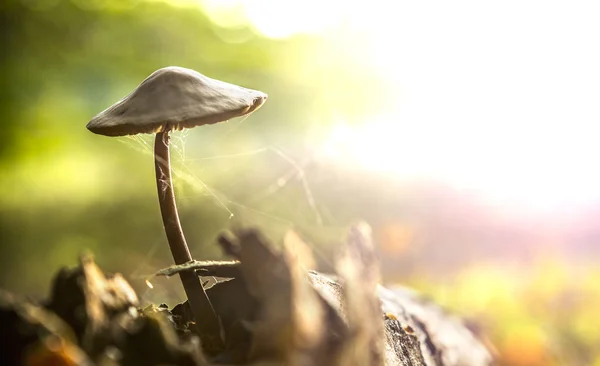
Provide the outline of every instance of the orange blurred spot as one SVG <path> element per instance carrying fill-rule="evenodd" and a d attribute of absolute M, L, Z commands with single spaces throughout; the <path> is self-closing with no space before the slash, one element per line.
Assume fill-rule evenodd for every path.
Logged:
<path fill-rule="evenodd" d="M 410 225 L 403 223 L 396 222 L 383 225 L 378 231 L 379 242 L 381 248 L 385 253 L 398 255 L 406 251 L 413 240 L 414 236 L 414 230 Z"/>
<path fill-rule="evenodd" d="M 23 364 L 27 366 L 73 366 L 85 364 L 90 364 L 86 356 L 78 347 L 63 339 L 56 336 L 49 336 L 44 339 L 34 348 L 30 352 L 26 357 Z"/>
<path fill-rule="evenodd" d="M 518 327 L 514 333 L 508 334 L 499 351 L 502 356 L 502 364 L 518 366 L 527 366 L 548 365 L 548 351 L 545 345 L 544 337 L 540 329 L 529 326 Z"/>

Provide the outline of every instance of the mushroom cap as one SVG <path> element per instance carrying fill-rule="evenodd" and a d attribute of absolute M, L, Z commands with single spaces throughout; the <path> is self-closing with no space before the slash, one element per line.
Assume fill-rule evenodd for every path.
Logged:
<path fill-rule="evenodd" d="M 93 133 L 109 136 L 119 136 L 146 133 L 157 133 L 165 130 L 189 128 L 207 124 L 212 124 L 248 114 L 259 108 L 267 100 L 267 95 L 259 91 L 248 89 L 207 77 L 193 70 L 172 66 L 159 69 L 149 76 L 131 93 L 94 117 L 86 126 Z"/>

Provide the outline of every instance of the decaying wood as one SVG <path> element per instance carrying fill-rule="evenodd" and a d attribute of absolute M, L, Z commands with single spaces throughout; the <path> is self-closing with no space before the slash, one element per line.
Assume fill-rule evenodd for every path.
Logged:
<path fill-rule="evenodd" d="M 379 269 L 368 226 L 359 224 L 352 227 L 336 261 L 334 275 L 315 272 L 311 251 L 297 235 L 291 232 L 284 238 L 283 249 L 278 251 L 256 230 L 239 230 L 218 240 L 222 249 L 235 260 L 224 262 L 192 262 L 158 271 L 156 275 L 171 276 L 183 271 L 193 271 L 199 276 L 213 276 L 224 280 L 215 282 L 206 291 L 219 317 L 223 329 L 224 349 L 217 354 L 202 353 L 202 337 L 196 334 L 188 302 L 169 309 L 166 305 L 139 307 L 137 296 L 121 275 L 105 276 L 90 257 L 83 257 L 78 268 L 61 271 L 55 280 L 50 300 L 45 304 L 34 304 L 5 295 L 0 308 L 3 340 L 0 361 L 12 364 L 27 361 L 32 365 L 40 365 L 52 360 L 61 365 L 208 365 L 303 366 L 315 365 L 352 366 L 491 365 L 491 354 L 461 321 L 406 288 L 387 289 L 380 286 Z M 13 339 L 9 350 L 3 339 Z M 31 329 L 24 334 L 17 329 Z"/>
<path fill-rule="evenodd" d="M 379 274 L 379 263 L 375 256 L 373 245 L 371 241 L 371 235 L 369 226 L 363 223 L 351 227 L 342 257 L 337 261 L 336 269 L 339 275 L 339 279 L 343 284 L 343 296 L 340 302 L 345 305 L 345 314 L 340 315 L 345 316 L 349 329 L 349 335 L 340 354 L 339 365 L 379 365 L 383 364 L 384 331 L 382 311 L 380 302 L 376 295 L 377 286 L 380 281 Z"/>
<path fill-rule="evenodd" d="M 253 332 L 253 343 L 269 344 L 271 358 L 279 364 L 368 365 L 490 365 L 493 361 L 489 351 L 458 318 L 446 313 L 438 306 L 422 299 L 414 292 L 401 288 L 390 290 L 379 285 L 379 267 L 374 253 L 368 226 L 360 224 L 351 228 L 346 245 L 337 261 L 337 274 L 324 274 L 309 270 L 311 265 L 297 266 L 291 253 L 306 252 L 306 248 L 298 237 L 289 234 L 286 243 L 293 241 L 296 245 L 285 245 L 282 253 L 276 254 L 256 230 L 237 231 L 235 238 L 221 237 L 220 244 L 242 262 L 233 266 L 223 266 L 223 271 L 213 264 L 205 269 L 215 276 L 234 275 L 235 279 L 228 287 L 240 280 L 245 284 L 238 293 L 238 299 L 253 299 L 259 315 L 254 319 L 248 319 L 248 329 L 263 324 L 271 324 L 271 330 L 263 337 L 261 332 Z M 301 358 L 296 345 L 288 339 L 295 337 L 274 328 L 276 324 L 287 324 L 286 331 L 297 331 L 299 338 L 304 330 L 296 325 L 293 314 L 311 314 L 306 328 L 322 330 L 310 341 L 310 347 L 304 346 Z M 304 291 L 306 281 L 318 296 L 318 306 L 309 300 L 293 300 L 294 291 Z M 217 313 L 225 300 L 216 287 L 209 294 L 216 302 Z M 303 273 L 300 280 L 291 281 L 292 272 Z M 283 304 L 276 311 L 271 308 L 272 303 Z M 277 347 L 274 342 L 282 339 L 288 340 Z M 239 274 L 235 275 L 234 266 L 240 266 Z M 291 302 L 296 309 L 291 312 L 288 307 Z M 196 266 L 197 273 L 202 273 L 204 268 Z M 307 254 L 297 255 L 306 258 Z M 323 322 L 317 325 L 314 320 Z"/>

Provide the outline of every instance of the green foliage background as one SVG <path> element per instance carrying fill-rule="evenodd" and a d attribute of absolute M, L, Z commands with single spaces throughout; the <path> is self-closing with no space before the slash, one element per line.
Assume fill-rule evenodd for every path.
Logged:
<path fill-rule="evenodd" d="M 279 41 L 262 38 L 248 24 L 226 29 L 213 24 L 199 8 L 175 7 L 163 2 L 143 2 L 137 3 L 56 1 L 45 7 L 26 1 L 3 4 L 2 112 L 3 126 L 0 162 L 4 173 L 1 178 L 3 243 L 0 256 L 2 287 L 19 287 L 26 292 L 41 292 L 40 274 L 67 262 L 83 248 L 91 249 L 109 268 L 122 270 L 139 261 L 144 262 L 149 246 L 161 241 L 156 261 L 162 265 L 169 263 L 156 205 L 151 158 L 141 142 L 152 143 L 148 137 L 136 140 L 99 137 L 88 132 L 84 126 L 92 116 L 125 95 L 153 70 L 170 65 L 193 68 L 213 77 L 267 92 L 270 96 L 268 106 L 246 120 L 189 131 L 181 143 L 186 145 L 186 157 L 173 158 L 183 176 L 178 183 L 184 227 L 197 255 L 216 256 L 212 243 L 216 234 L 231 223 L 229 210 L 245 222 L 265 224 L 282 231 L 292 223 L 310 225 L 315 224 L 313 213 L 280 204 L 303 193 L 299 185 L 267 202 L 261 202 L 251 208 L 264 213 L 263 219 L 255 218 L 249 208 L 241 208 L 252 194 L 274 182 L 291 165 L 271 150 L 245 157 L 202 163 L 200 173 L 191 169 L 195 163 L 182 160 L 248 152 L 272 146 L 296 159 L 310 148 L 311 140 L 327 123 L 329 112 L 340 110 L 354 118 L 372 108 L 375 101 L 370 92 L 360 86 L 368 75 L 350 72 L 353 63 L 344 61 L 343 56 L 326 50 L 325 42 L 316 38 L 302 37 Z M 238 206 L 225 202 L 226 210 L 203 185 L 215 188 L 218 200 L 233 200 Z M 16 280 L 9 275 L 23 268 L 31 269 Z M 348 104 L 347 99 L 364 101 L 359 104 Z M 286 219 L 272 220 L 269 215 Z"/>

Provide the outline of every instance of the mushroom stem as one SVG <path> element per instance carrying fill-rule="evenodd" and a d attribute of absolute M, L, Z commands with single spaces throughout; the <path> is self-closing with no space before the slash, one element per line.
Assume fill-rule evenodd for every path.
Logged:
<path fill-rule="evenodd" d="M 169 144 L 169 130 L 167 129 L 156 134 L 154 151 L 155 155 L 155 164 L 159 203 L 165 231 L 172 255 L 176 264 L 180 265 L 192 260 L 192 258 L 181 227 L 175 199 L 171 175 Z M 191 311 L 203 340 L 204 345 L 210 347 L 219 347 L 222 343 L 219 321 L 207 295 L 202 286 L 199 277 L 192 271 L 186 271 L 179 274 L 183 286 L 186 293 Z M 212 345 L 206 344 L 209 338 Z"/>

